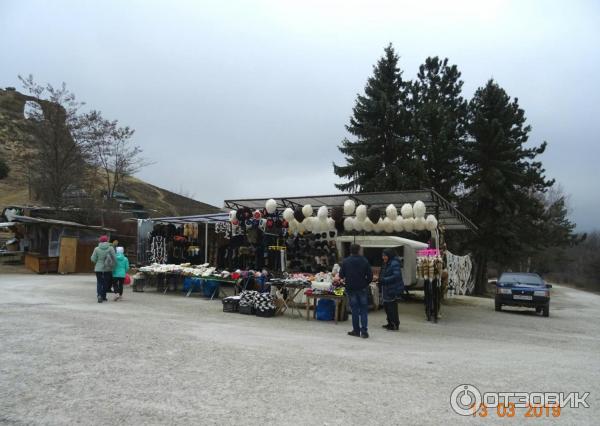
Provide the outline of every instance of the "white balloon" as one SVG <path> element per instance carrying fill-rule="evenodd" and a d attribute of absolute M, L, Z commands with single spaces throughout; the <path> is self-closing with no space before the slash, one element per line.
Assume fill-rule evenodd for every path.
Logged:
<path fill-rule="evenodd" d="M 374 229 L 374 225 L 371 220 L 367 218 L 363 223 L 363 227 L 365 232 L 372 232 Z"/>
<path fill-rule="evenodd" d="M 404 229 L 408 232 L 412 232 L 414 228 L 415 224 L 415 219 L 413 218 L 406 218 L 408 219 L 403 219 L 403 223 Z"/>
<path fill-rule="evenodd" d="M 236 219 L 237 210 L 236 212 L 236 210 L 231 210 L 229 213 L 229 220 L 230 222 Z"/>
<path fill-rule="evenodd" d="M 401 209 L 401 214 L 404 219 L 408 219 L 413 217 L 413 208 L 411 204 L 406 203 L 406 204 L 403 205 Z"/>
<path fill-rule="evenodd" d="M 301 223 L 306 231 L 310 232 L 312 231 L 313 225 L 312 218 L 308 217 L 310 218 L 305 218 Z"/>
<path fill-rule="evenodd" d="M 364 229 L 364 221 L 358 220 L 358 218 L 355 218 L 353 223 L 354 227 L 355 230 L 360 232 L 361 231 Z"/>
<path fill-rule="evenodd" d="M 394 220 L 398 217 L 398 213 L 396 207 L 392 204 L 391 204 L 386 207 L 386 215 L 390 220 Z"/>
<path fill-rule="evenodd" d="M 282 217 L 289 222 L 293 222 L 291 221 L 294 220 L 294 213 L 293 209 L 289 208 L 286 208 L 283 212 Z"/>
<path fill-rule="evenodd" d="M 393 221 L 393 228 L 395 232 L 401 232 L 404 230 L 403 221 L 403 220 L 400 216 Z"/>
<path fill-rule="evenodd" d="M 344 219 L 344 230 L 349 232 L 354 230 L 354 220 L 352 217 L 348 217 Z"/>
<path fill-rule="evenodd" d="M 328 218 L 327 221 L 328 226 L 328 230 L 332 231 L 336 229 L 335 222 L 336 221 L 332 218 Z"/>
<path fill-rule="evenodd" d="M 297 226 L 296 227 L 297 233 L 304 233 L 306 230 L 305 226 L 303 222 L 297 222 Z"/>
<path fill-rule="evenodd" d="M 317 217 L 321 219 L 326 219 L 328 215 L 328 210 L 326 206 L 320 206 L 317 213 Z"/>
<path fill-rule="evenodd" d="M 432 231 L 436 229 L 438 225 L 438 222 L 434 215 L 428 215 L 426 219 L 426 229 L 430 231 Z"/>
<path fill-rule="evenodd" d="M 415 229 L 420 231 L 425 229 L 426 225 L 426 223 L 425 218 L 421 217 L 417 217 L 414 221 L 415 225 Z"/>
<path fill-rule="evenodd" d="M 269 214 L 273 214 L 276 211 L 277 205 L 276 201 L 274 199 L 270 199 L 266 201 L 265 206 L 266 209 Z"/>
<path fill-rule="evenodd" d="M 312 216 L 313 212 L 312 206 L 309 204 L 303 206 L 302 211 L 302 212 L 306 219 L 307 218 Z"/>
<path fill-rule="evenodd" d="M 288 232 L 291 233 L 295 233 L 297 230 L 297 222 L 295 219 L 291 219 L 293 220 L 288 221 Z"/>
<path fill-rule="evenodd" d="M 425 216 L 426 211 L 426 207 L 424 203 L 419 200 L 415 202 L 413 207 L 413 211 L 415 218 L 424 218 Z"/>
<path fill-rule="evenodd" d="M 389 217 L 385 217 L 387 218 L 383 219 L 383 227 L 385 232 L 388 233 L 392 233 L 394 230 L 394 223 Z"/>
<path fill-rule="evenodd" d="M 367 206 L 365 205 L 359 205 L 356 209 L 356 216 L 360 221 L 364 221 L 367 217 Z"/>
<path fill-rule="evenodd" d="M 344 202 L 344 214 L 347 215 L 352 215 L 354 212 L 356 208 L 356 204 L 355 204 L 354 200 L 349 199 Z"/>
<path fill-rule="evenodd" d="M 383 223 L 382 219 L 379 219 L 378 222 L 375 223 L 373 227 L 374 227 L 374 231 L 377 233 L 381 233 L 384 229 L 383 227 Z"/>
<path fill-rule="evenodd" d="M 317 233 L 321 232 L 323 221 L 321 221 L 316 217 L 312 217 L 310 218 L 312 225 L 312 231 L 313 233 Z"/>

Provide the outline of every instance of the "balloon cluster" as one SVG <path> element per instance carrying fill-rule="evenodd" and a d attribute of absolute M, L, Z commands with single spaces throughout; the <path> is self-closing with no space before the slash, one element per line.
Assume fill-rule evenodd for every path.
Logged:
<path fill-rule="evenodd" d="M 408 232 L 426 230 L 432 231 L 436 229 L 438 225 L 437 219 L 432 215 L 425 217 L 426 211 L 426 205 L 421 201 L 416 201 L 413 205 L 406 203 L 401 207 L 399 216 L 397 208 L 392 204 L 388 205 L 385 210 L 385 217 L 382 217 L 380 210 L 376 208 L 367 209 L 367 206 L 363 205 L 356 206 L 354 200 L 347 200 L 344 204 L 344 213 L 348 216 L 344 220 L 343 226 L 345 231 L 360 231 L 380 233 L 382 232 L 389 233 L 406 231 Z M 351 214 L 355 214 L 354 218 Z"/>
<path fill-rule="evenodd" d="M 228 218 L 233 226 L 259 226 L 263 230 L 263 225 L 267 227 L 274 224 L 287 229 L 289 233 L 300 234 L 306 232 L 336 234 L 343 231 L 371 232 L 380 233 L 395 233 L 405 231 L 409 232 L 426 230 L 433 231 L 438 227 L 438 220 L 431 214 L 426 216 L 426 206 L 421 200 L 417 201 L 413 204 L 407 203 L 401 206 L 400 211 L 392 204 L 388 205 L 384 212 L 375 207 L 368 209 L 366 205 L 356 205 L 355 201 L 351 199 L 345 200 L 343 208 L 337 207 L 330 210 L 325 206 L 320 206 L 316 212 L 310 204 L 294 208 L 285 208 L 281 214 L 282 220 L 278 219 L 277 202 L 273 199 L 269 199 L 265 204 L 265 209 L 252 211 L 246 208 L 231 211 Z"/>

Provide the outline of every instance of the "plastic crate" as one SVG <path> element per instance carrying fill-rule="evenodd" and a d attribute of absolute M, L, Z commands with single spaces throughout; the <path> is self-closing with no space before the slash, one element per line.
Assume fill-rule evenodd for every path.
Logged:
<path fill-rule="evenodd" d="M 254 307 L 250 305 L 239 305 L 239 313 L 242 314 L 249 315 L 253 315 L 254 313 Z"/>
<path fill-rule="evenodd" d="M 227 297 L 229 298 L 225 298 L 222 300 L 223 308 L 223 312 L 229 312 L 231 313 L 235 312 L 239 312 L 239 298 L 235 298 Z"/>
<path fill-rule="evenodd" d="M 271 317 L 275 316 L 276 309 L 270 308 L 268 309 L 260 310 L 256 310 L 256 314 L 255 315 L 259 317 Z"/>

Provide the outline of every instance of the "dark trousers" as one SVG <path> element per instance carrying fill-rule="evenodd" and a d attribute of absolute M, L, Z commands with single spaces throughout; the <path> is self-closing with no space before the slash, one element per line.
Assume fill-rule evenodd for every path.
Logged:
<path fill-rule="evenodd" d="M 106 299 L 106 291 L 109 286 L 110 288 L 110 281 L 112 276 L 112 272 L 96 272 L 97 284 L 97 297 L 101 297 L 102 299 Z"/>
<path fill-rule="evenodd" d="M 386 313 L 388 324 L 398 326 L 400 323 L 398 311 L 398 305 L 397 301 L 393 301 L 389 302 L 384 302 L 384 308 Z"/>
<path fill-rule="evenodd" d="M 368 294 L 369 288 L 356 291 L 347 291 L 349 302 L 352 312 L 352 319 L 353 331 L 358 332 L 367 332 L 368 328 Z"/>
<path fill-rule="evenodd" d="M 123 277 L 113 277 L 113 287 L 114 293 L 118 294 L 122 296 L 123 292 L 124 280 L 126 279 Z"/>

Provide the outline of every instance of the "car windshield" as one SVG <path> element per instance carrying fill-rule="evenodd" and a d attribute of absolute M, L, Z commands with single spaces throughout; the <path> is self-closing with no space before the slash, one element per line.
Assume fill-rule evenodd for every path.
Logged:
<path fill-rule="evenodd" d="M 516 284 L 525 285 L 536 286 L 540 286 L 544 285 L 543 280 L 538 275 L 532 274 L 519 274 L 512 273 L 508 274 L 502 274 L 499 281 L 499 285 L 512 285 Z"/>

